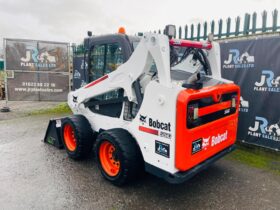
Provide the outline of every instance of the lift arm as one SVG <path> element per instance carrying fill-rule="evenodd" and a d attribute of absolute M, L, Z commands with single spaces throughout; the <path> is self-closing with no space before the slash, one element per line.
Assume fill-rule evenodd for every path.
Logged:
<path fill-rule="evenodd" d="M 144 73 L 148 72 L 154 60 L 157 68 L 159 81 L 162 85 L 170 87 L 171 86 L 170 69 L 170 60 L 169 41 L 167 36 L 159 34 L 146 33 L 142 38 L 136 49 L 127 62 L 121 65 L 114 71 L 100 78 L 77 90 L 69 93 L 68 100 L 74 101 L 75 107 L 87 101 L 91 98 L 105 93 L 116 89 L 123 88 L 127 97 L 129 101 L 133 101 L 136 102 L 136 95 L 133 89 L 132 84 Z"/>

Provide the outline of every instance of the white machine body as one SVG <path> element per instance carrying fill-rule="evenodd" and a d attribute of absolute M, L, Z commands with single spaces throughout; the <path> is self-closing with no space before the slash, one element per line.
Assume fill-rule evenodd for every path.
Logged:
<path fill-rule="evenodd" d="M 132 134 L 138 144 L 145 162 L 172 174 L 178 172 L 178 170 L 175 165 L 176 125 L 176 106 L 178 95 L 181 91 L 185 89 L 180 82 L 172 80 L 170 70 L 170 49 L 168 36 L 159 34 L 145 33 L 140 42 L 128 61 L 121 65 L 114 71 L 98 79 L 75 91 L 70 92 L 68 96 L 68 103 L 74 114 L 81 114 L 85 116 L 90 123 L 93 130 L 98 132 L 104 130 L 115 128 L 121 128 L 125 129 Z M 143 100 L 136 116 L 131 120 L 125 120 L 123 116 L 124 114 L 124 103 L 122 113 L 119 118 L 110 117 L 95 113 L 84 105 L 90 99 L 113 90 L 122 89 L 129 102 L 138 103 L 136 94 L 133 88 L 133 84 L 136 80 L 140 81 Z M 212 48 L 206 52 L 212 69 L 212 78 L 227 83 L 231 82 L 221 78 L 220 63 L 220 49 L 218 43 L 212 43 Z M 158 154 L 156 150 L 166 148 L 156 148 L 156 140 L 169 146 L 168 157 Z M 148 72 L 154 63 L 157 68 L 157 77 L 153 79 Z M 195 71 L 190 64 L 190 72 Z M 178 65 L 187 65 L 186 63 L 182 63 Z M 189 62 L 188 58 L 183 62 Z"/>

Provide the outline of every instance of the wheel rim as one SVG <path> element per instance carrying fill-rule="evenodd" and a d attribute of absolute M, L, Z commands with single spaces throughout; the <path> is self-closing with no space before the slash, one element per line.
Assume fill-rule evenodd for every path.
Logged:
<path fill-rule="evenodd" d="M 68 150 L 70 151 L 74 151 L 76 148 L 77 144 L 76 139 L 74 133 L 73 127 L 69 124 L 66 124 L 64 127 L 64 133 L 63 131 L 64 139 L 65 143 Z"/>
<path fill-rule="evenodd" d="M 101 143 L 99 150 L 99 157 L 102 167 L 106 173 L 110 176 L 115 176 L 119 173 L 120 169 L 120 162 L 118 159 L 115 146 L 111 143 L 107 141 L 105 141 Z"/>

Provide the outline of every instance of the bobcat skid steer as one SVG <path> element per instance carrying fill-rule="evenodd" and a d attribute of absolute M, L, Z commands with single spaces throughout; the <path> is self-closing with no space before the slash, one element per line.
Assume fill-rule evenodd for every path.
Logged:
<path fill-rule="evenodd" d="M 134 178 L 143 170 L 163 179 L 170 183 L 182 183 L 210 165 L 215 161 L 233 150 L 236 138 L 240 92 L 239 87 L 230 81 L 221 78 L 219 45 L 209 40 L 205 42 L 198 42 L 174 39 L 175 29 L 173 25 L 168 25 L 165 30 L 165 34 L 146 33 L 142 36 L 130 36 L 120 33 L 111 35 L 88 37 L 83 41 L 86 48 L 84 70 L 86 77 L 86 85 L 68 94 L 68 103 L 74 115 L 65 118 L 51 120 L 46 134 L 45 141 L 65 148 L 69 156 L 74 159 L 81 159 L 87 156 L 94 150 L 99 169 L 104 177 L 115 185 L 121 185 Z"/>

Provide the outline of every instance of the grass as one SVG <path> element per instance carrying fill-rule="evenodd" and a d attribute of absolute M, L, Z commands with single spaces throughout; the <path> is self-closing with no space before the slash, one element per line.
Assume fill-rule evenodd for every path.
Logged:
<path fill-rule="evenodd" d="M 274 172 L 275 173 L 279 175 L 280 175 L 280 157 L 279 153 L 263 149 L 253 148 L 255 147 L 249 147 L 241 145 L 238 145 L 238 149 L 236 150 L 232 153 L 227 156 L 227 159 L 234 160 L 239 162 L 243 164 L 249 165 L 249 166 Z"/>
<path fill-rule="evenodd" d="M 4 71 L 0 71 L 0 84 L 2 80 L 3 83 L 5 79 L 5 75 Z"/>
<path fill-rule="evenodd" d="M 53 107 L 49 108 L 36 110 L 29 113 L 27 114 L 30 115 L 41 115 L 58 114 L 70 114 L 71 112 L 71 111 L 68 105 L 64 102 L 65 103 L 61 103 Z"/>

